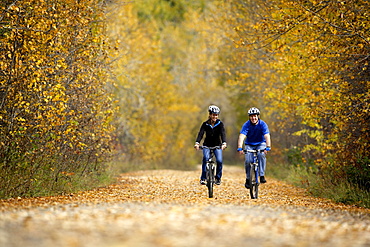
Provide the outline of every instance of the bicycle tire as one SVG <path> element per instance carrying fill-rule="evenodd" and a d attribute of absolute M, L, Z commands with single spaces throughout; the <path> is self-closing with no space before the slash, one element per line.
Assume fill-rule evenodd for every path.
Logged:
<path fill-rule="evenodd" d="M 251 199 L 258 199 L 258 189 L 257 176 L 257 172 L 255 168 L 255 165 L 251 165 L 250 176 L 250 193 Z"/>
<path fill-rule="evenodd" d="M 208 171 L 207 181 L 208 195 L 209 198 L 213 198 L 213 188 L 215 179 L 214 178 L 214 169 L 213 164 L 210 164 L 210 169 Z"/>

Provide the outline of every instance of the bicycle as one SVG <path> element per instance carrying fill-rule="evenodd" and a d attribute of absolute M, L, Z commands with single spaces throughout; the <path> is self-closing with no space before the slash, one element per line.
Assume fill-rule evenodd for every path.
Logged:
<path fill-rule="evenodd" d="M 258 152 L 264 152 L 264 150 L 244 150 L 245 155 L 246 154 L 249 153 L 253 153 L 253 161 L 254 162 L 250 163 L 249 162 L 250 170 L 249 187 L 251 199 L 258 199 L 258 188 L 260 183 L 259 180 L 259 173 L 258 156 Z"/>
<path fill-rule="evenodd" d="M 201 149 L 209 149 L 210 151 L 210 156 L 206 163 L 206 181 L 207 181 L 206 185 L 208 189 L 208 194 L 209 198 L 213 198 L 213 187 L 216 181 L 215 182 L 216 168 L 217 166 L 215 161 L 214 160 L 214 151 L 215 149 L 219 149 L 222 147 L 218 146 L 212 147 L 203 146 L 198 147 Z"/>

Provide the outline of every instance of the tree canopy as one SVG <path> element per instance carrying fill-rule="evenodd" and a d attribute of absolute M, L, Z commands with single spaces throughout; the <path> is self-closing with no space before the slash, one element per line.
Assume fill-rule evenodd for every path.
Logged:
<path fill-rule="evenodd" d="M 270 126 L 274 156 L 289 159 L 292 152 L 297 155 L 293 163 L 323 169 L 328 169 L 349 175 L 348 168 L 368 174 L 369 124 L 369 7 L 369 1 L 331 1 L 246 0 L 226 1 L 147 0 L 130 2 L 95 0 L 61 0 L 25 1 L 7 0 L 0 3 L 0 168 L 1 174 L 0 183 L 6 185 L 0 196 L 10 196 L 52 185 L 56 191 L 64 191 L 81 177 L 101 173 L 112 154 L 120 161 L 142 168 L 192 168 L 200 162 L 200 157 L 192 148 L 201 123 L 208 118 L 207 106 L 214 103 L 222 109 L 220 117 L 226 125 L 229 148 L 225 153 L 226 161 L 234 159 L 237 135 L 250 107 L 260 107 L 262 117 Z M 365 181 L 359 185 L 368 187 Z M 367 181 L 366 176 L 358 180 Z"/>
<path fill-rule="evenodd" d="M 77 180 L 82 176 L 101 170 L 100 163 L 107 158 L 113 127 L 109 124 L 113 113 L 107 73 L 108 69 L 106 61 L 107 48 L 104 44 L 106 38 L 104 34 L 105 26 L 102 2 L 94 0 L 80 2 L 66 0 L 50 1 L 30 1 L 7 1 L 1 3 L 0 26 L 1 47 L 0 60 L 0 159 L 2 196 L 19 195 L 25 193 L 36 193 L 46 188 L 64 191 L 72 186 L 71 181 Z"/>

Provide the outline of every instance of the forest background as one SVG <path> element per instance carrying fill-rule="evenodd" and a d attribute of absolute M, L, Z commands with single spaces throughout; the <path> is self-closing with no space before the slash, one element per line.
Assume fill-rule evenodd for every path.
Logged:
<path fill-rule="evenodd" d="M 222 108 L 220 117 L 226 126 L 229 148 L 224 152 L 225 163 L 242 165 L 243 161 L 235 151 L 239 129 L 247 119 L 247 111 L 252 105 L 261 109 L 261 116 L 269 125 L 272 137 L 272 150 L 269 155 L 269 174 L 307 188 L 315 195 L 327 197 L 342 202 L 369 207 L 370 170 L 369 153 L 370 17 L 368 1 L 331 1 L 241 0 L 229 1 L 143 0 L 139 1 L 67 0 L 5 0 L 0 3 L 0 187 L 0 197 L 35 196 L 65 193 L 107 184 L 119 172 L 137 169 L 195 169 L 200 162 L 201 154 L 194 151 L 193 146 L 197 132 L 202 122 L 207 119 L 207 107 L 212 103 Z"/>

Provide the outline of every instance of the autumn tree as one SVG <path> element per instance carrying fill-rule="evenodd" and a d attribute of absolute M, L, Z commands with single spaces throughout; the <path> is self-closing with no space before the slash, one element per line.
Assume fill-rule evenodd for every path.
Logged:
<path fill-rule="evenodd" d="M 196 135 L 202 121 L 207 118 L 207 108 L 210 103 L 219 104 L 226 116 L 228 104 L 227 93 L 223 90 L 218 81 L 217 64 L 219 54 L 217 48 L 221 44 L 219 38 L 208 23 L 211 18 L 210 13 L 211 4 L 204 1 L 171 1 L 150 0 L 124 4 L 119 1 L 112 5 L 109 24 L 110 36 L 114 41 L 118 41 L 118 56 L 115 62 L 115 71 L 117 87 L 116 96 L 121 107 L 118 116 L 119 127 L 117 132 L 122 160 L 127 163 L 135 164 L 136 167 L 155 168 L 161 167 L 172 168 L 190 168 L 200 163 L 200 155 L 197 157 L 193 147 Z"/>
<path fill-rule="evenodd" d="M 368 162 L 369 125 L 367 124 L 369 117 L 369 71 L 368 67 L 369 57 L 369 34 L 368 1 L 236 1 L 231 4 L 229 23 L 234 26 L 235 33 L 232 37 L 239 49 L 239 54 L 244 60 L 261 64 L 257 81 L 252 77 L 258 73 L 236 78 L 240 80 L 239 85 L 254 83 L 261 92 L 261 100 L 268 102 L 266 109 L 279 120 L 273 123 L 280 131 L 280 137 L 290 133 L 288 138 L 294 141 L 287 148 L 296 146 L 305 153 L 307 157 L 321 166 L 346 167 L 356 167 L 360 170 L 366 169 Z M 366 188 L 366 178 L 356 176 L 359 185 Z M 248 55 L 258 50 L 260 55 L 257 59 Z M 246 10 L 246 4 L 253 9 L 254 13 Z M 243 74 L 237 68 L 233 67 L 239 74 Z"/>
<path fill-rule="evenodd" d="M 92 0 L 83 2 L 70 0 L 46 1 L 7 1 L 1 3 L 0 30 L 1 43 L 0 64 L 0 144 L 1 196 L 28 195 L 37 195 L 48 192 L 44 188 L 58 192 L 68 191 L 86 176 L 103 171 L 101 164 L 109 154 L 110 133 L 113 129 L 109 123 L 112 115 L 112 99 L 109 94 L 106 55 L 104 13 L 104 1 Z"/>

